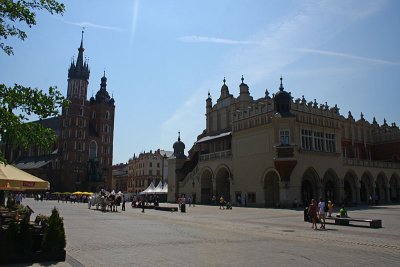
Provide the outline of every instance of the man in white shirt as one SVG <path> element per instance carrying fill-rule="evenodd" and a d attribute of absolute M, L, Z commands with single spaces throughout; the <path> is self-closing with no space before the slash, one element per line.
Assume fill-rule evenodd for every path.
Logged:
<path fill-rule="evenodd" d="M 321 224 L 320 228 L 325 229 L 325 202 L 324 202 L 322 197 L 321 196 L 319 203 L 318 202 L 318 207 L 319 217 Z"/>

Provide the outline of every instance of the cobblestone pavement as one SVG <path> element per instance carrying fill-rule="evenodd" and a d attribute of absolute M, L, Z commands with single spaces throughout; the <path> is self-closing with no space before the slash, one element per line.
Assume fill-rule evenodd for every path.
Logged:
<path fill-rule="evenodd" d="M 67 240 L 67 257 L 65 262 L 34 264 L 29 266 L 245 266 L 398 266 L 400 259 L 400 233 L 399 229 L 400 205 L 349 208 L 350 217 L 367 218 L 382 218 L 383 228 L 375 229 L 364 227 L 327 225 L 326 230 L 313 230 L 310 223 L 303 222 L 303 210 L 270 209 L 234 207 L 233 210 L 222 210 L 214 206 L 205 206 L 187 207 L 187 213 L 149 210 L 142 214 L 141 209 L 132 209 L 128 204 L 126 211 L 114 213 L 89 210 L 87 204 L 79 203 L 72 204 L 53 201 L 36 202 L 31 199 L 24 199 L 23 204 L 29 205 L 35 212 L 32 216 L 32 221 L 38 213 L 49 215 L 53 206 L 57 207 L 64 218 Z"/>

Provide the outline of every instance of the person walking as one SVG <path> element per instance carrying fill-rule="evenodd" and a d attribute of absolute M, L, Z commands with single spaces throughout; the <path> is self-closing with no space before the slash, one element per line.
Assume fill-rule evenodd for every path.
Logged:
<path fill-rule="evenodd" d="M 312 224 L 312 229 L 317 230 L 317 223 L 316 225 L 317 219 L 317 204 L 315 199 L 312 199 L 308 209 L 308 214 L 311 220 Z"/>
<path fill-rule="evenodd" d="M 224 204 L 225 201 L 222 195 L 221 196 L 219 202 L 220 200 L 220 208 L 218 209 L 225 209 Z"/>
<path fill-rule="evenodd" d="M 328 202 L 328 217 L 332 217 L 333 207 L 334 205 L 331 201 L 330 199 Z"/>
<path fill-rule="evenodd" d="M 318 205 L 318 209 L 319 217 L 321 225 L 320 228 L 325 229 L 325 202 L 324 202 L 322 197 L 321 197 L 319 202 Z"/>
<path fill-rule="evenodd" d="M 125 204 L 126 202 L 125 195 L 122 195 L 122 209 L 121 207 L 122 211 L 125 211 Z"/>

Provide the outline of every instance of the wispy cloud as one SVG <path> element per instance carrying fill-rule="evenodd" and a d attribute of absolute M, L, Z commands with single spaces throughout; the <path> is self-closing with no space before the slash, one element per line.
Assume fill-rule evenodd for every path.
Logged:
<path fill-rule="evenodd" d="M 63 20 L 65 23 L 81 27 L 90 28 L 88 27 L 101 29 L 108 30 L 118 32 L 124 32 L 125 30 L 125 29 L 117 27 L 103 25 L 91 23 L 92 22 L 72 22 L 64 20 Z"/>
<path fill-rule="evenodd" d="M 265 80 L 269 80 L 277 89 L 280 74 L 290 71 L 287 67 L 304 57 L 305 53 L 318 53 L 327 56 L 337 56 L 383 64 L 397 65 L 399 62 L 394 62 L 320 50 L 319 48 L 328 43 L 352 24 L 379 12 L 385 5 L 385 1 L 328 1 L 307 1 L 297 2 L 287 10 L 287 14 L 279 19 L 275 20 L 273 24 L 260 25 L 254 32 L 245 39 L 237 40 L 227 38 L 195 35 L 179 37 L 178 41 L 190 43 L 202 43 L 230 45 L 213 71 L 217 75 L 229 75 L 229 82 L 243 74 L 250 86 L 262 83 L 264 87 L 256 89 L 264 91 L 266 87 L 270 87 Z M 184 129 L 196 129 L 188 140 L 194 140 L 204 126 L 204 121 L 200 126 L 197 122 L 199 117 L 192 118 L 194 113 L 198 114 L 204 112 L 204 100 L 206 92 L 212 87 L 208 82 L 204 82 L 202 91 L 191 98 L 165 121 L 162 128 L 169 129 L 173 125 L 185 125 Z M 219 95 L 219 89 L 215 88 L 213 95 Z M 255 95 L 262 91 L 255 92 L 255 88 L 251 88 L 251 92 Z M 303 50 L 295 50 L 303 46 Z M 307 70 L 302 69 L 305 73 Z M 187 112 L 189 110 L 194 112 Z"/>
<path fill-rule="evenodd" d="M 358 60 L 364 61 L 377 64 L 391 65 L 396 66 L 400 66 L 400 62 L 396 62 L 379 59 L 357 56 L 338 52 L 321 50 L 315 49 L 300 48 L 295 50 L 301 52 L 306 53 L 310 53 L 328 56 L 345 58 L 349 59 Z"/>
<path fill-rule="evenodd" d="M 189 36 L 184 36 L 177 39 L 182 42 L 195 43 L 214 43 L 218 44 L 235 45 L 262 45 L 267 43 L 265 42 L 252 41 L 242 40 L 236 40 L 214 37 L 202 36 L 193 35 Z"/>
<path fill-rule="evenodd" d="M 196 140 L 196 136 L 199 134 L 199 130 L 204 124 L 204 122 L 198 119 L 198 114 L 204 113 L 203 106 L 198 104 L 203 102 L 205 98 L 206 86 L 202 86 L 192 91 L 193 92 L 190 97 L 184 102 L 182 106 L 177 109 L 171 116 L 162 123 L 160 133 L 162 133 L 160 139 L 162 140 L 161 143 L 166 145 L 170 144 L 171 140 L 171 135 L 175 140 L 177 137 L 177 132 L 181 129 L 181 134 L 182 140 L 187 140 L 188 142 Z M 192 146 L 186 143 L 189 148 Z"/>
<path fill-rule="evenodd" d="M 130 38 L 130 44 L 132 44 L 134 40 L 137 26 L 138 19 L 139 13 L 139 0 L 135 0 L 133 4 L 132 17 L 131 33 Z"/>

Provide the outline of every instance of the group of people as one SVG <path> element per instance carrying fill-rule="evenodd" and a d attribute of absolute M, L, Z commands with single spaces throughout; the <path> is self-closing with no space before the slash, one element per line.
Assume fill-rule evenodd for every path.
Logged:
<path fill-rule="evenodd" d="M 315 199 L 312 199 L 310 205 L 309 205 L 307 214 L 309 217 L 312 223 L 312 228 L 316 230 L 317 228 L 317 219 L 319 219 L 321 224 L 320 227 L 321 229 L 325 229 L 326 221 L 326 213 L 328 213 L 328 217 L 332 217 L 332 215 L 334 204 L 330 200 L 326 204 L 321 196 L 318 203 Z M 337 217 L 348 217 L 346 208 L 345 208 L 343 204 L 336 216 Z"/>

